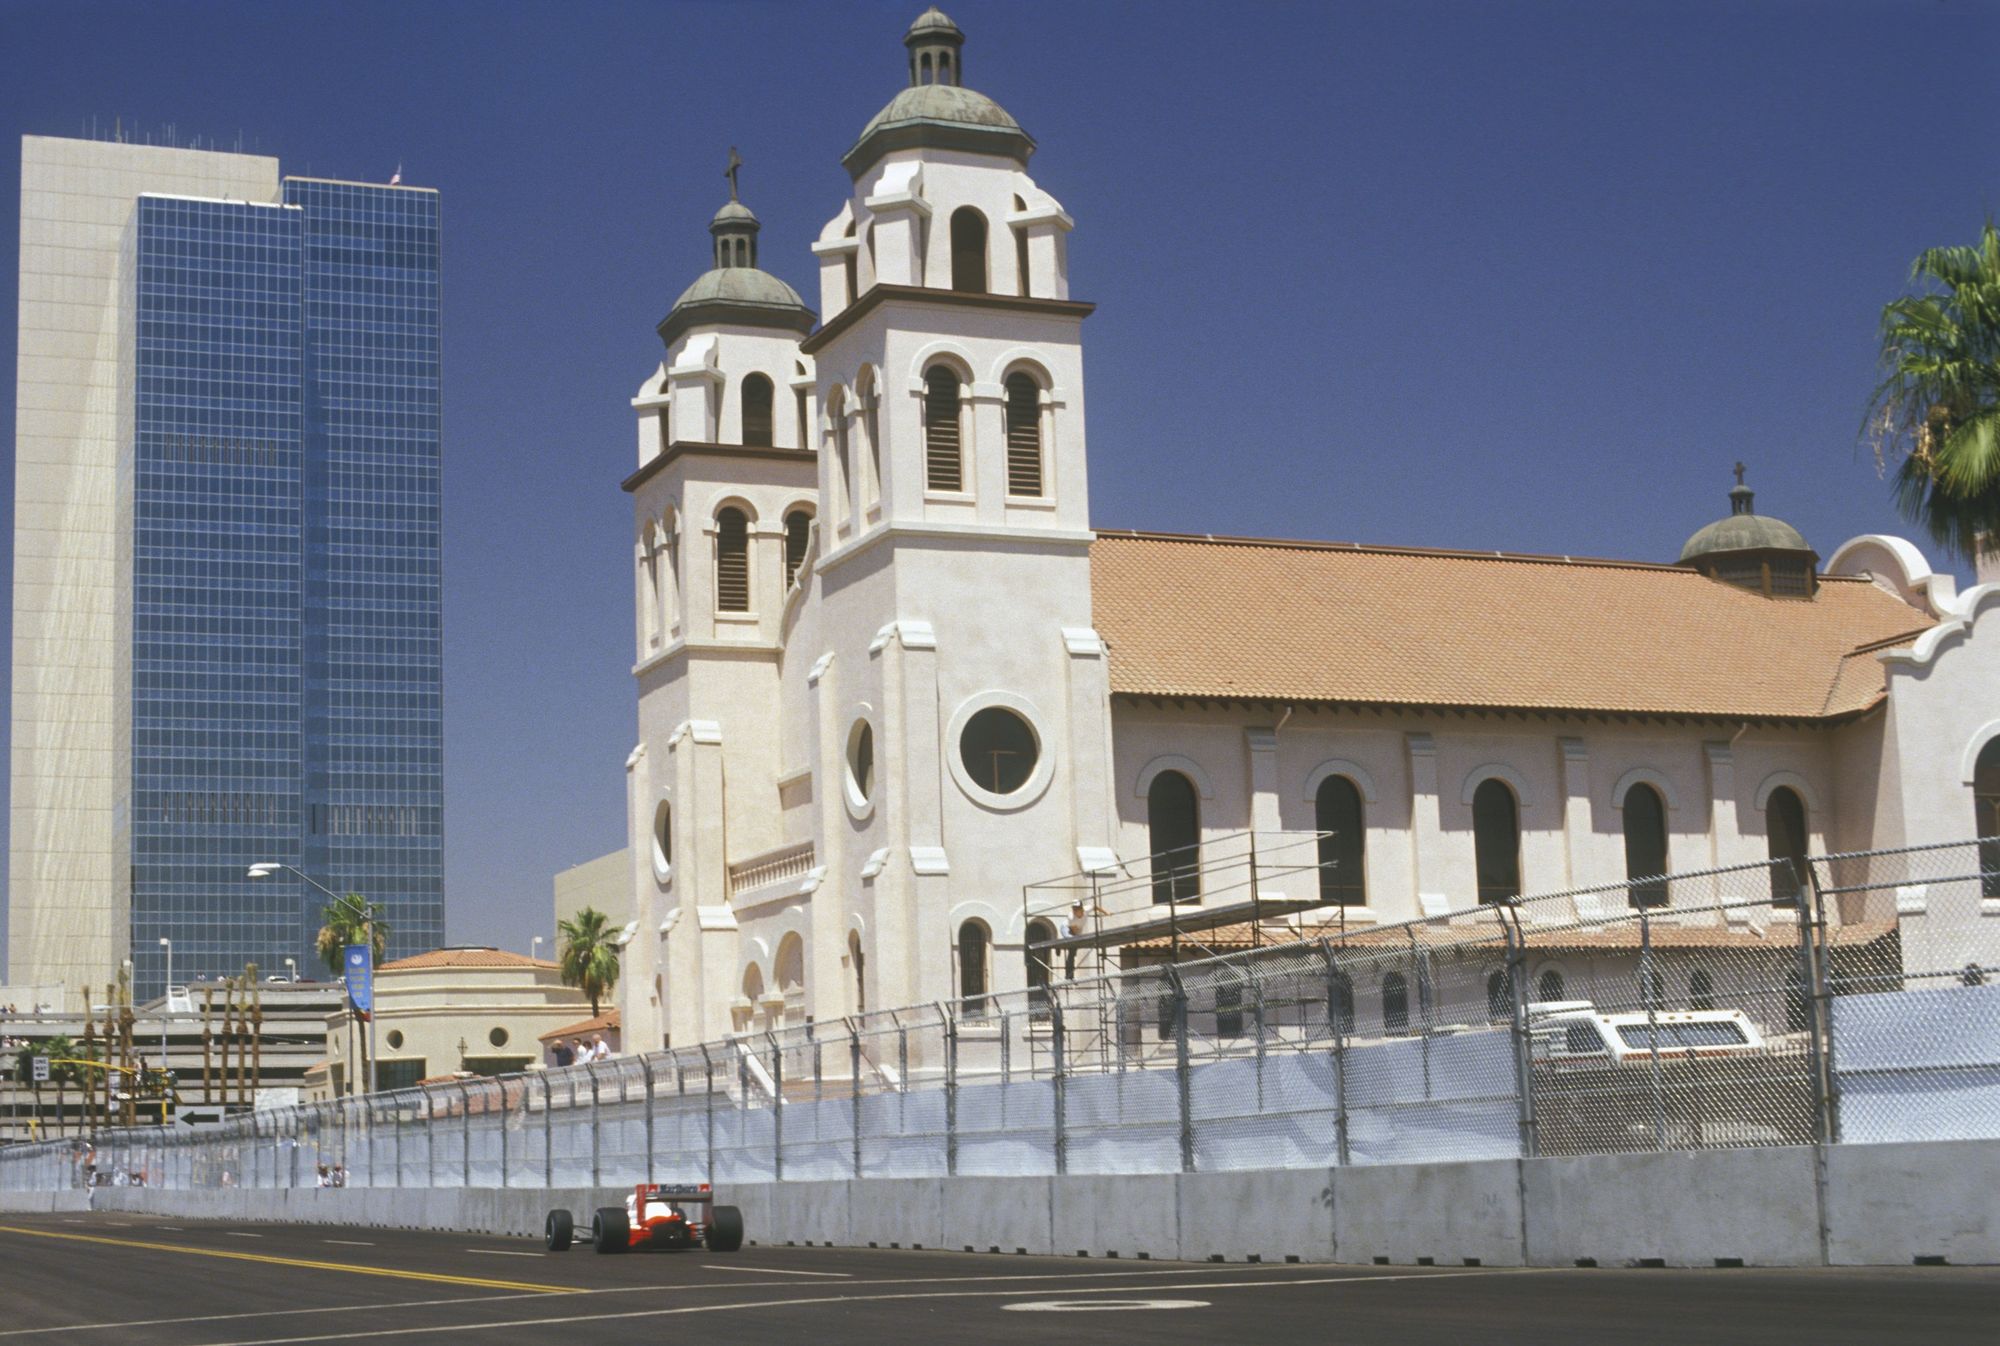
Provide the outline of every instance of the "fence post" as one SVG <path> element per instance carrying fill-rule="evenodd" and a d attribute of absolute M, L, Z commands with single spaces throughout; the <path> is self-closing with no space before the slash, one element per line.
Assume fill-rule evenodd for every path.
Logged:
<path fill-rule="evenodd" d="M 1825 1142 L 1836 1139 L 1828 1065 L 1827 1039 L 1830 1035 L 1830 1019 L 1823 957 L 1823 909 L 1811 863 L 1807 863 L 1807 876 L 1800 876 L 1791 860 L 1782 862 L 1792 871 L 1793 890 L 1799 894 L 1798 947 L 1799 969 L 1805 1001 L 1809 1050 L 1809 1073 L 1812 1092 L 1814 1141 Z"/>
<path fill-rule="evenodd" d="M 645 1091 L 643 1122 L 645 1150 L 645 1176 L 648 1183 L 655 1181 L 655 1078 L 649 1054 L 641 1053 L 638 1058 L 641 1067 Z"/>
<path fill-rule="evenodd" d="M 461 1155 L 462 1165 L 461 1188 L 472 1188 L 472 1141 L 473 1133 L 470 1108 L 471 1086 L 468 1081 L 460 1084 L 461 1092 L 462 1124 L 462 1140 Z"/>
<path fill-rule="evenodd" d="M 600 1090 L 596 1063 L 593 1061 L 585 1067 L 590 1086 L 591 1181 L 594 1187 L 601 1185 L 601 1127 Z"/>
<path fill-rule="evenodd" d="M 420 1089 L 420 1093 L 424 1100 L 425 1113 L 423 1130 L 426 1150 L 426 1188 L 433 1189 L 437 1188 L 436 1157 L 437 1143 L 436 1104 L 434 1092 L 430 1089 Z"/>
<path fill-rule="evenodd" d="M 771 1065 L 773 1128 L 773 1181 L 783 1181 L 783 1081 L 782 1052 L 777 1041 L 774 1031 L 767 1030 L 764 1037 L 772 1052 Z"/>
<path fill-rule="evenodd" d="M 1327 966 L 1326 1003 L 1333 1044 L 1332 1062 L 1334 1075 L 1335 1103 L 1335 1128 L 1338 1164 L 1348 1166 L 1350 1158 L 1345 1066 L 1346 1029 L 1340 994 L 1343 976 L 1334 958 L 1330 941 L 1324 938 L 1318 941 Z M 1348 983 L 1348 998 L 1351 1003 L 1352 990 L 1351 979 Z"/>
<path fill-rule="evenodd" d="M 498 1081 L 500 1107 L 499 1130 L 499 1187 L 505 1190 L 509 1185 L 509 1174 L 510 1148 L 508 1140 L 510 1110 L 507 1094 L 506 1076 Z M 522 1084 L 522 1096 L 525 1113 L 527 1090 L 527 1076 L 523 1074 L 518 1077 Z"/>
<path fill-rule="evenodd" d="M 1507 964 L 1511 1003 L 1510 1031 L 1513 1041 L 1521 1151 L 1525 1159 L 1538 1155 L 1538 1134 L 1533 1095 L 1532 1040 L 1527 1017 L 1527 955 L 1525 931 L 1520 925 L 1518 908 L 1514 908 L 1511 918 L 1504 910 L 1501 919 L 1507 946 Z"/>
<path fill-rule="evenodd" d="M 708 1044 L 702 1043 L 700 1048 L 705 1068 L 705 1122 L 706 1166 L 709 1184 L 713 1185 L 716 1174 L 715 1151 L 714 1080 L 713 1062 Z"/>
<path fill-rule="evenodd" d="M 1188 1001 L 1184 984 L 1177 967 L 1169 963 L 1164 969 L 1174 996 L 1175 1073 L 1178 1099 L 1179 1136 L 1182 1171 L 1191 1173 L 1195 1167 L 1195 1154 L 1192 1113 L 1188 1028 Z"/>
<path fill-rule="evenodd" d="M 845 1020 L 849 1032 L 852 1091 L 852 1097 L 850 1110 L 852 1141 L 852 1171 L 855 1178 L 862 1177 L 861 1152 L 861 1134 L 862 1090 L 861 1057 L 858 1029 L 851 1017 Z"/>
<path fill-rule="evenodd" d="M 957 1104 L 959 1043 L 956 1018 L 944 1002 L 937 1002 L 945 1039 L 945 1091 L 946 1163 L 948 1176 L 956 1176 L 958 1157 Z"/>
<path fill-rule="evenodd" d="M 553 1188 L 553 1090 L 548 1071 L 536 1072 L 542 1083 L 544 1095 L 544 1189 Z"/>
<path fill-rule="evenodd" d="M 1067 1174 L 1067 1146 L 1065 1028 L 1062 1009 L 1053 997 L 1047 1002 L 1051 1021 L 1054 1171 L 1058 1175 Z"/>
<path fill-rule="evenodd" d="M 1649 1075 L 1655 1149 L 1666 1150 L 1665 1106 L 1657 1015 L 1658 1008 L 1654 988 L 1659 974 L 1654 966 L 1651 943 L 1649 908 L 1642 906 L 1639 910 L 1641 949 L 1639 988 L 1646 1012 L 1649 1038 Z"/>

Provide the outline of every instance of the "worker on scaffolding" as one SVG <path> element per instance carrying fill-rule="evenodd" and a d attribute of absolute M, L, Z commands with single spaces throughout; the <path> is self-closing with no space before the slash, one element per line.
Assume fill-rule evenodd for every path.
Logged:
<path fill-rule="evenodd" d="M 1073 902 L 1065 927 L 1066 938 L 1074 939 L 1085 933 L 1086 913 L 1084 903 L 1080 899 Z M 1070 943 L 1065 950 L 1065 980 L 1074 980 L 1076 969 L 1078 946 Z"/>

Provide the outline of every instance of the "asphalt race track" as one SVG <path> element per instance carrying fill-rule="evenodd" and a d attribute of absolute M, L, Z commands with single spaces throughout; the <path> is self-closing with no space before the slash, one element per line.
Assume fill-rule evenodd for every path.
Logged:
<path fill-rule="evenodd" d="M 1162 1263 L 920 1251 L 747 1246 L 740 1252 L 598 1256 L 582 1245 L 558 1256 L 525 1239 L 356 1228 L 188 1222 L 108 1213 L 82 1216 L 0 1216 L 0 1346 L 95 1346 L 109 1342 L 188 1346 L 353 1342 L 658 1343 L 675 1340 L 911 1346 L 925 1342 L 1257 1343 L 1524 1346 L 1653 1342 L 1684 1346 L 1798 1343 L 1802 1346 L 1991 1340 L 2000 1323 L 2000 1268 L 1911 1267 L 1874 1270 L 1513 1269 Z"/>

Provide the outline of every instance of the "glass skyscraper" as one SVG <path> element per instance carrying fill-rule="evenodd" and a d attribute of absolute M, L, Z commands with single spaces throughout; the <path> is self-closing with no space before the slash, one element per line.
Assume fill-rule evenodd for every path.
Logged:
<path fill-rule="evenodd" d="M 251 200 L 137 191 L 117 239 L 118 331 L 115 554 L 110 619 L 109 845 L 129 929 L 39 969 L 36 950 L 99 933 L 69 931 L 60 901 L 33 902 L 22 930 L 22 751 L 17 748 L 11 979 L 110 981 L 99 947 L 129 952 L 140 997 L 161 991 L 171 939 L 174 981 L 240 973 L 247 962 L 281 975 L 288 957 L 310 976 L 325 896 L 289 871 L 251 880 L 252 863 L 282 861 L 337 892 L 357 892 L 386 909 L 393 955 L 436 947 L 443 941 L 440 496 L 439 197 L 433 190 L 289 178 Z M 16 645 L 17 715 L 23 675 Z"/>

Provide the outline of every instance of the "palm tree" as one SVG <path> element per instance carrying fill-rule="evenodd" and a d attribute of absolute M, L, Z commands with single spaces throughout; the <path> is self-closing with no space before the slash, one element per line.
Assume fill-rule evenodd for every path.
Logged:
<path fill-rule="evenodd" d="M 1921 291 L 1884 306 L 1881 327 L 1881 359 L 1886 374 L 1871 398 L 1865 424 L 1880 466 L 1895 464 L 1895 497 L 1903 514 L 1954 555 L 1973 561 L 1981 550 L 2000 551 L 2000 230 L 1989 220 L 1977 245 L 1928 249 L 1913 262 L 1910 283 Z"/>
<path fill-rule="evenodd" d="M 374 961 L 378 966 L 384 957 L 390 928 L 377 907 L 358 894 L 350 893 L 339 902 L 327 905 L 323 910 L 323 924 L 316 937 L 316 951 L 334 975 L 339 976 L 344 969 L 344 950 L 351 944 L 368 943 L 372 948 Z"/>
<path fill-rule="evenodd" d="M 57 1134 L 63 1134 L 66 1129 L 66 1097 L 69 1086 L 74 1083 L 82 1083 L 88 1078 L 83 1068 L 69 1063 L 78 1059 L 95 1059 L 94 1049 L 87 1049 L 63 1033 L 46 1040 L 40 1044 L 38 1053 L 51 1059 L 50 1081 L 56 1085 L 58 1094 L 58 1109 L 56 1119 Z"/>
<path fill-rule="evenodd" d="M 607 928 L 609 917 L 593 908 L 584 906 L 570 919 L 558 922 L 559 950 L 558 960 L 563 984 L 581 989 L 590 1000 L 593 1018 L 598 1015 L 601 999 L 615 988 L 620 974 L 618 944 Z"/>

